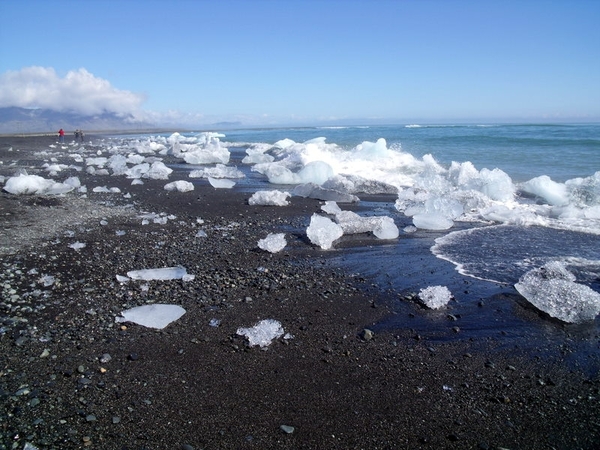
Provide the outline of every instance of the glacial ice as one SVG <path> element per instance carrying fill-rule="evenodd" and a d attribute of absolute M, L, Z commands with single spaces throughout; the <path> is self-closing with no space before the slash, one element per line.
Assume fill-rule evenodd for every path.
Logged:
<path fill-rule="evenodd" d="M 207 177 L 216 178 L 245 178 L 244 173 L 235 167 L 230 167 L 223 164 L 216 164 L 216 166 L 207 168 L 201 169 L 192 170 L 189 174 L 189 178 L 209 178 Z"/>
<path fill-rule="evenodd" d="M 178 266 L 176 267 L 172 267 L 148 269 L 135 270 L 127 272 L 128 277 L 134 280 L 143 280 L 147 281 L 154 280 L 168 280 L 179 279 L 188 280 L 194 275 L 188 275 L 187 271 L 184 267 Z"/>
<path fill-rule="evenodd" d="M 414 226 L 420 229 L 431 230 L 445 230 L 451 228 L 454 224 L 454 222 L 443 215 L 438 213 L 423 213 L 421 214 L 415 214 L 413 217 L 413 222 Z"/>
<path fill-rule="evenodd" d="M 64 183 L 58 183 L 52 180 L 46 179 L 37 175 L 18 174 L 20 175 L 8 178 L 3 188 L 5 191 L 15 195 L 29 195 L 33 194 L 44 195 L 54 195 L 63 194 L 71 191 L 75 188 L 72 185 Z"/>
<path fill-rule="evenodd" d="M 326 250 L 331 248 L 334 241 L 340 238 L 343 234 L 343 230 L 341 226 L 330 219 L 317 214 L 313 214 L 309 225 L 306 231 L 307 232 L 307 236 L 312 243 Z"/>
<path fill-rule="evenodd" d="M 169 176 L 174 170 L 166 166 L 163 162 L 159 161 L 154 161 L 151 165 L 147 174 L 147 177 L 151 179 L 168 179 Z"/>
<path fill-rule="evenodd" d="M 195 186 L 191 183 L 187 181 L 182 180 L 178 180 L 166 184 L 164 187 L 165 190 L 169 191 L 186 192 L 193 191 Z"/>
<path fill-rule="evenodd" d="M 600 312 L 600 294 L 589 287 L 576 282 L 576 277 L 566 269 L 564 265 L 556 260 L 548 263 L 537 269 L 532 270 L 524 274 L 515 286 L 518 292 L 537 308 L 551 316 L 568 323 L 578 323 L 593 320 Z"/>
<path fill-rule="evenodd" d="M 391 217 L 383 216 L 363 217 L 351 211 L 341 211 L 334 202 L 327 202 L 322 208 L 322 210 L 334 215 L 337 223 L 341 226 L 344 234 L 358 234 L 371 232 L 380 239 L 396 239 L 399 235 L 399 230 Z"/>
<path fill-rule="evenodd" d="M 271 253 L 276 253 L 284 249 L 287 244 L 284 233 L 269 233 L 265 238 L 258 241 L 258 247 Z"/>
<path fill-rule="evenodd" d="M 446 306 L 451 299 L 452 295 L 448 288 L 444 286 L 429 286 L 431 287 L 424 288 L 420 290 L 418 295 L 420 299 L 428 308 L 433 309 L 438 309 Z"/>
<path fill-rule="evenodd" d="M 132 308 L 121 312 L 121 317 L 116 317 L 115 322 L 119 323 L 126 322 L 130 322 L 150 328 L 162 329 L 171 323 L 179 319 L 186 311 L 181 306 L 170 304 L 152 304 Z"/>
<path fill-rule="evenodd" d="M 359 199 L 356 195 L 325 188 L 314 183 L 304 183 L 296 186 L 293 190 L 293 194 L 300 197 L 317 199 L 325 201 L 334 201 L 342 203 L 355 203 L 359 201 Z"/>
<path fill-rule="evenodd" d="M 263 191 L 258 191 L 253 194 L 248 201 L 249 205 L 279 206 L 285 206 L 289 205 L 288 197 L 290 197 L 290 193 L 277 190 L 261 190 Z"/>
<path fill-rule="evenodd" d="M 568 191 L 565 184 L 554 182 L 551 178 L 546 175 L 543 175 L 532 179 L 522 185 L 521 190 L 528 193 L 536 195 L 547 201 L 550 205 L 557 206 L 565 205 L 569 203 Z"/>
<path fill-rule="evenodd" d="M 208 176 L 208 180 L 212 187 L 216 188 L 225 189 L 230 189 L 234 187 L 236 183 L 234 181 L 227 179 L 220 179 L 209 177 Z"/>
<path fill-rule="evenodd" d="M 266 319 L 258 322 L 254 327 L 248 328 L 238 328 L 236 334 L 247 337 L 249 341 L 249 346 L 256 346 L 265 347 L 271 344 L 272 340 L 279 338 L 284 334 L 284 330 L 280 322 L 273 319 Z"/>

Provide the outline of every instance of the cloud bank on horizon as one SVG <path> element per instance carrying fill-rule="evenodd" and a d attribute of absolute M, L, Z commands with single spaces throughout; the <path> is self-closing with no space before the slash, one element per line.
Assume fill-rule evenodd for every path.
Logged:
<path fill-rule="evenodd" d="M 109 81 L 96 77 L 85 69 L 71 70 L 62 78 L 51 68 L 34 66 L 24 68 L 18 71 L 9 71 L 0 75 L 0 107 L 44 108 L 62 112 L 73 112 L 88 116 L 106 113 L 113 113 L 121 117 L 127 117 L 133 120 L 143 120 L 144 116 L 141 106 L 146 98 L 142 95 L 113 87 Z"/>

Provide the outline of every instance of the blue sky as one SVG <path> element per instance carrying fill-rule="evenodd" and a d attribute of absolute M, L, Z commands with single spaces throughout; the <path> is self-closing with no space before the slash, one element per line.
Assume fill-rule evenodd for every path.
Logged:
<path fill-rule="evenodd" d="M 100 109 L 191 125 L 221 121 L 240 121 L 246 124 L 306 124 L 328 122 L 426 122 L 600 121 L 600 2 L 595 0 L 554 1 L 366 0 L 199 0 L 107 0 L 61 1 L 7 0 L 0 3 L 0 106 L 44 106 L 85 111 Z"/>

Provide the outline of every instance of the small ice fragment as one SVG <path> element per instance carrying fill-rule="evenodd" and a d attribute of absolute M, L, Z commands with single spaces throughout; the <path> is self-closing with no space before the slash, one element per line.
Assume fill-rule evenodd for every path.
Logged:
<path fill-rule="evenodd" d="M 278 338 L 284 334 L 283 328 L 280 322 L 272 319 L 268 319 L 258 322 L 253 328 L 238 328 L 236 334 L 247 337 L 249 341 L 249 346 L 256 346 L 265 347 L 271 344 L 272 340 Z"/>
<path fill-rule="evenodd" d="M 179 266 L 177 267 L 173 267 L 150 269 L 145 269 L 130 271 L 127 274 L 128 277 L 135 280 L 143 280 L 147 281 L 154 280 L 164 280 L 181 279 L 188 274 L 184 267 Z"/>
<path fill-rule="evenodd" d="M 174 321 L 180 318 L 187 311 L 178 305 L 164 304 L 151 304 L 132 308 L 121 312 L 121 317 L 116 317 L 115 321 L 119 323 L 126 322 L 130 322 L 151 328 L 162 329 Z"/>
<path fill-rule="evenodd" d="M 131 280 L 130 279 L 130 278 L 120 275 L 116 275 L 116 278 L 118 282 L 122 283 L 126 283 Z"/>
<path fill-rule="evenodd" d="M 219 319 L 214 318 L 209 321 L 209 326 L 214 327 L 219 327 L 221 323 L 221 320 Z"/>
<path fill-rule="evenodd" d="M 288 197 L 290 197 L 290 193 L 276 190 L 261 190 L 263 191 L 258 191 L 253 194 L 248 201 L 249 205 L 279 206 L 285 206 L 289 205 Z"/>
<path fill-rule="evenodd" d="M 81 242 L 76 242 L 74 243 L 69 245 L 69 247 L 77 251 L 78 251 L 81 249 L 86 247 L 86 244 Z"/>
<path fill-rule="evenodd" d="M 182 180 L 178 180 L 170 183 L 167 183 L 164 187 L 165 190 L 169 191 L 186 192 L 193 191 L 195 186 L 191 183 L 187 181 Z"/>
<path fill-rule="evenodd" d="M 55 282 L 55 277 L 50 275 L 44 275 L 37 281 L 45 287 L 53 285 Z"/>
<path fill-rule="evenodd" d="M 438 309 L 442 307 L 447 305 L 453 295 L 451 293 L 446 286 L 431 286 L 420 290 L 419 297 L 424 304 L 429 308 L 434 309 Z"/>
<path fill-rule="evenodd" d="M 265 238 L 258 241 L 258 247 L 271 253 L 276 253 L 284 249 L 287 244 L 284 233 L 270 233 Z"/>
<path fill-rule="evenodd" d="M 196 234 L 195 237 L 203 238 L 207 237 L 207 233 L 203 230 L 199 230 Z"/>

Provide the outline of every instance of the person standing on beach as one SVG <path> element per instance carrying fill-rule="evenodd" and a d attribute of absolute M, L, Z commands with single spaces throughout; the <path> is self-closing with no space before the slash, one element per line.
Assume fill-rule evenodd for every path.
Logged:
<path fill-rule="evenodd" d="M 79 130 L 79 135 L 81 142 L 84 142 L 84 134 L 82 130 Z"/>
<path fill-rule="evenodd" d="M 58 132 L 59 137 L 59 141 L 60 143 L 64 143 L 64 139 L 65 133 L 63 129 L 61 128 Z"/>

